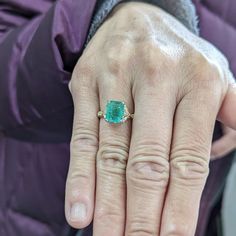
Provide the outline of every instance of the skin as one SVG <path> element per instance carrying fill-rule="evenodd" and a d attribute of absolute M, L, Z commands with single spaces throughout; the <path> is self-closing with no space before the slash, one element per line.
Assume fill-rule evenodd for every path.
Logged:
<path fill-rule="evenodd" d="M 231 110 L 236 108 L 236 90 L 226 58 L 211 45 L 190 32 L 175 19 L 157 7 L 143 3 L 128 3 L 119 5 L 96 33 L 75 67 L 69 87 L 73 97 L 75 110 L 71 146 L 71 158 L 66 187 L 65 213 L 68 223 L 75 228 L 84 228 L 93 220 L 93 236 L 111 235 L 116 236 L 129 236 L 174 235 L 189 236 L 194 235 L 198 214 L 200 198 L 208 173 L 208 165 L 210 157 L 212 135 L 216 118 L 232 128 L 236 129 L 236 118 Z M 131 113 L 135 112 L 134 119 L 119 125 L 111 125 L 103 119 L 99 120 L 96 115 L 99 110 L 104 110 L 106 103 L 110 99 L 124 101 Z"/>
<path fill-rule="evenodd" d="M 223 137 L 213 143 L 211 153 L 211 160 L 216 160 L 221 158 L 225 156 L 235 150 L 236 150 L 236 131 L 233 129 L 223 126 Z"/>

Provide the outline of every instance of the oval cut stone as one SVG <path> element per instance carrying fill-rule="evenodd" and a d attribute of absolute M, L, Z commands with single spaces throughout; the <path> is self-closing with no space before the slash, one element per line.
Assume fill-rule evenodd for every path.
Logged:
<path fill-rule="evenodd" d="M 112 123 L 122 123 L 124 121 L 125 113 L 125 106 L 124 102 L 112 100 L 111 100 L 109 101 L 108 101 L 106 106 L 105 115 L 104 117 L 107 122 Z"/>

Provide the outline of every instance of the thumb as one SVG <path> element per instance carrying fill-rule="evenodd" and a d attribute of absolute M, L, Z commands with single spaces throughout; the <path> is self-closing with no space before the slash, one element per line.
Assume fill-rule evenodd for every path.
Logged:
<path fill-rule="evenodd" d="M 220 158 L 226 155 L 235 149 L 235 143 L 230 134 L 226 134 L 220 139 L 214 142 L 212 146 L 211 153 L 211 160 L 219 159 Z"/>
<path fill-rule="evenodd" d="M 221 108 L 218 115 L 218 120 L 220 121 L 227 126 L 232 128 L 236 130 L 236 83 L 234 82 L 230 84 L 226 95 Z"/>

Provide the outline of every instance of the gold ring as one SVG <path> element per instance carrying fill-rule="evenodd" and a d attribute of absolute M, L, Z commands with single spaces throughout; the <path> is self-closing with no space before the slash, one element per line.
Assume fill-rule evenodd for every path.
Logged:
<path fill-rule="evenodd" d="M 113 100 L 109 100 L 106 105 L 106 107 L 105 112 L 101 111 L 98 112 L 98 116 L 99 118 L 103 118 L 109 123 L 117 124 L 122 123 L 128 120 L 129 119 L 133 119 L 134 115 L 134 114 L 129 113 L 128 109 L 125 103 L 121 101 Z"/>

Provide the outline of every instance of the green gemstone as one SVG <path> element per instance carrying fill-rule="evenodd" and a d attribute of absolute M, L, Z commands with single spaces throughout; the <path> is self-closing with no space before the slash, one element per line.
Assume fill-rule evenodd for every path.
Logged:
<path fill-rule="evenodd" d="M 105 116 L 104 117 L 107 122 L 112 123 L 120 123 L 124 121 L 125 113 L 125 104 L 123 102 L 111 100 L 110 102 L 109 100 L 106 106 Z"/>

